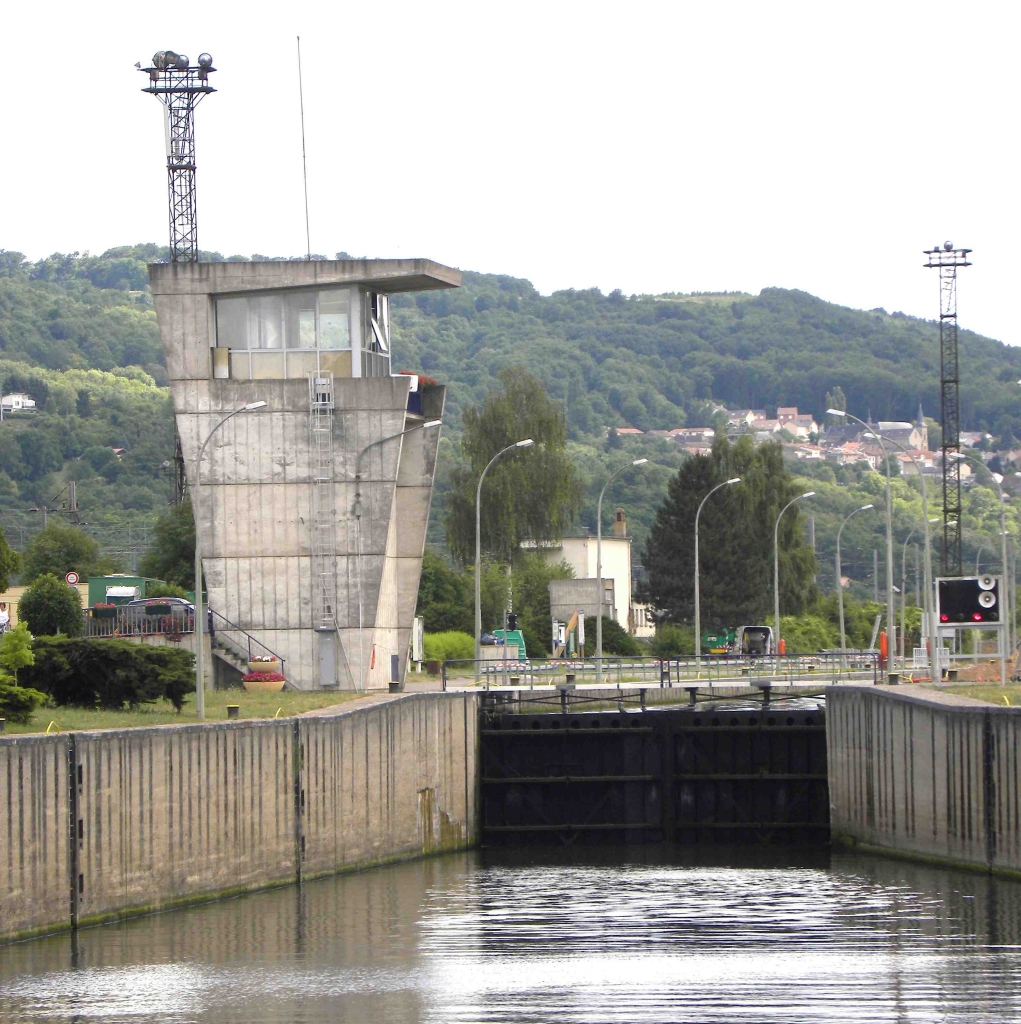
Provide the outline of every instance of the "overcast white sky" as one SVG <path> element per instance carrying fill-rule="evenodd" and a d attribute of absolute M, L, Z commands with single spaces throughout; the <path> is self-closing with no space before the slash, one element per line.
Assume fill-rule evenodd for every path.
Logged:
<path fill-rule="evenodd" d="M 191 5 L 57 2 L 6 5 L 0 180 L 0 246 L 29 256 L 167 239 L 162 116 L 134 65 L 161 49 L 214 54 L 217 91 L 197 112 L 200 245 L 229 254 L 297 255 L 305 252 L 295 35 L 302 35 L 313 252 L 429 258 L 463 268 L 527 277 L 543 292 L 572 286 L 642 292 L 800 288 L 844 305 L 937 316 L 936 272 L 923 270 L 921 250 L 946 239 L 973 248 L 974 265 L 960 276 L 961 325 L 1021 345 L 1011 238 L 1018 234 L 1017 3 L 867 2 L 685 2 L 345 3 L 197 2 Z"/>

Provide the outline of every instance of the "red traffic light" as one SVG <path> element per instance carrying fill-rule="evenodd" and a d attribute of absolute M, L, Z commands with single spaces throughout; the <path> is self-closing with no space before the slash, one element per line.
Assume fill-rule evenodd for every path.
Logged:
<path fill-rule="evenodd" d="M 984 616 L 980 613 L 975 612 L 972 617 L 974 621 L 979 622 L 984 621 Z"/>
<path fill-rule="evenodd" d="M 943 623 L 949 621 L 949 615 L 945 613 L 941 614 L 940 619 Z"/>

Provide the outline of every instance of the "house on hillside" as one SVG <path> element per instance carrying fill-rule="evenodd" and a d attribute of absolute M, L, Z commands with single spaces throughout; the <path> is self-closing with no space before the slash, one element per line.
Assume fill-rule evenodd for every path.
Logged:
<path fill-rule="evenodd" d="M 0 409 L 3 413 L 20 412 L 28 412 L 35 411 L 36 407 L 36 401 L 28 395 L 23 393 L 14 393 L 0 397 Z"/>

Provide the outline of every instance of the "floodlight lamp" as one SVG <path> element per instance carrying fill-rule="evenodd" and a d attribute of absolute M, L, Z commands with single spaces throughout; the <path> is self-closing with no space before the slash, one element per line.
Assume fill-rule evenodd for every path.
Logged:
<path fill-rule="evenodd" d="M 826 410 L 826 414 L 831 416 L 842 417 L 846 416 L 846 411 L 838 409 L 831 408 Z"/>
<path fill-rule="evenodd" d="M 632 464 L 634 466 L 638 466 L 647 463 L 649 460 L 646 458 L 641 458 L 633 461 Z"/>
<path fill-rule="evenodd" d="M 185 55 L 178 55 L 175 64 L 176 70 L 187 70 L 189 66 L 189 58 Z"/>
<path fill-rule="evenodd" d="M 163 62 L 162 69 L 168 69 L 176 65 L 178 58 L 178 54 L 174 51 L 168 50 L 163 52 Z"/>
<path fill-rule="evenodd" d="M 423 424 L 422 429 L 426 429 L 443 425 L 442 424 L 442 420 L 438 419 L 434 419 L 426 422 Z"/>
<path fill-rule="evenodd" d="M 527 438 L 520 441 L 516 442 L 516 447 L 522 448 L 531 446 L 534 444 L 534 440 L 530 438 Z"/>
<path fill-rule="evenodd" d="M 728 485 L 739 483 L 741 479 L 740 477 L 735 477 L 724 482 Z"/>
<path fill-rule="evenodd" d="M 213 63 L 213 58 L 208 52 L 202 52 L 198 58 L 198 63 L 200 67 L 207 69 L 211 67 Z"/>
<path fill-rule="evenodd" d="M 948 240 L 944 242 L 943 247 L 945 251 L 952 251 L 953 245 L 951 241 Z"/>
<path fill-rule="evenodd" d="M 814 496 L 816 492 L 812 491 L 808 491 L 810 492 L 806 492 L 799 496 L 799 499 L 808 498 Z"/>
<path fill-rule="evenodd" d="M 159 70 L 165 69 L 166 61 L 167 56 L 166 51 L 159 51 L 153 55 L 152 61 L 153 67 Z"/>
<path fill-rule="evenodd" d="M 257 401 L 252 403 L 246 404 L 241 411 L 248 412 L 257 410 L 267 406 L 267 401 Z"/>

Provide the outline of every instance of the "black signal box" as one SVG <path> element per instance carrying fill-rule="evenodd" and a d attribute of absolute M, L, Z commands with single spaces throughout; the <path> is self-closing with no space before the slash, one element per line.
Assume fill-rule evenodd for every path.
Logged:
<path fill-rule="evenodd" d="M 995 625 L 1001 623 L 1000 578 L 992 575 L 985 575 L 976 577 L 946 578 L 937 580 L 938 616 L 940 626 L 947 627 L 981 626 L 985 624 Z"/>

